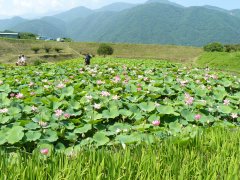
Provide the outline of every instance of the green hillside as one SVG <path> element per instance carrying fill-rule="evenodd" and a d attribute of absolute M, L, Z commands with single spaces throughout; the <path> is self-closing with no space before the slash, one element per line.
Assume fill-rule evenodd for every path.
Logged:
<path fill-rule="evenodd" d="M 132 8 L 136 6 L 137 6 L 137 4 L 133 4 L 121 2 L 116 2 L 118 3 L 115 3 L 108 5 L 96 10 L 97 12 L 108 11 L 120 12 L 120 11 Z"/>
<path fill-rule="evenodd" d="M 240 27 L 240 22 L 239 18 L 221 12 L 200 7 L 180 8 L 171 5 L 156 3 L 151 3 L 143 5 L 118 13 L 110 15 L 94 14 L 88 17 L 84 21 L 78 22 L 76 20 L 77 27 L 71 35 L 71 37 L 79 41 L 116 42 L 144 43 L 159 44 L 167 44 L 190 45 L 201 46 L 209 42 L 218 41 L 225 43 L 238 43 L 240 37 L 240 33 L 238 30 Z"/>
<path fill-rule="evenodd" d="M 240 10 L 236 9 L 231 11 L 212 6 L 192 7 L 184 7 L 166 0 L 150 0 L 145 3 L 137 5 L 124 3 L 115 3 L 96 10 L 92 10 L 84 7 L 78 7 L 56 15 L 51 17 L 46 17 L 35 20 L 28 20 L 19 19 L 19 23 L 12 19 L 0 21 L 0 29 L 3 28 L 23 32 L 30 32 L 54 38 L 59 37 L 68 37 L 77 41 L 92 42 L 134 43 L 149 44 L 169 44 L 193 46 L 202 46 L 210 42 L 216 41 L 228 44 L 239 43 L 240 35 Z"/>
<path fill-rule="evenodd" d="M 1 20 L 0 18 L 0 31 L 6 30 L 21 23 L 26 22 L 27 20 L 20 17 L 14 17 L 10 19 L 3 19 Z"/>
<path fill-rule="evenodd" d="M 10 30 L 16 31 L 19 32 L 31 32 L 35 34 L 43 35 L 44 36 L 48 36 L 54 38 L 61 37 L 65 37 L 66 33 L 65 26 L 61 27 L 61 23 L 58 25 L 56 25 L 56 22 L 61 21 L 61 20 L 56 21 L 56 18 L 53 18 L 55 19 L 51 22 L 47 21 L 43 19 L 35 20 L 28 21 L 17 25 L 11 28 Z"/>

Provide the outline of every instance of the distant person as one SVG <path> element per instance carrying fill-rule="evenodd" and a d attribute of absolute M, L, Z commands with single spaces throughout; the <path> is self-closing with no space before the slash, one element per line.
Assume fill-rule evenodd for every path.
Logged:
<path fill-rule="evenodd" d="M 26 61 L 26 58 L 23 54 L 19 56 L 18 59 L 18 60 L 16 64 L 18 66 L 26 66 L 27 65 Z"/>
<path fill-rule="evenodd" d="M 91 59 L 93 57 L 88 54 L 86 54 L 85 59 L 85 65 L 90 65 L 90 61 Z"/>

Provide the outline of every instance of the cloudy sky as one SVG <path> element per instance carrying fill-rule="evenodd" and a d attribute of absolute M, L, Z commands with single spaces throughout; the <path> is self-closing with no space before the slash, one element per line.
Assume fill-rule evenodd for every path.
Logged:
<path fill-rule="evenodd" d="M 84 6 L 93 9 L 95 9 L 111 3 L 118 2 L 138 3 L 142 3 L 147 0 L 0 0 L 0 19 L 8 17 L 16 16 L 31 17 L 33 18 L 39 16 L 57 14 L 55 13 L 70 9 L 77 6 Z M 172 1 L 180 4 L 185 6 L 202 5 L 209 4 L 207 5 L 212 5 L 220 7 L 227 9 L 233 9 L 240 8 L 240 0 L 172 0 Z"/>

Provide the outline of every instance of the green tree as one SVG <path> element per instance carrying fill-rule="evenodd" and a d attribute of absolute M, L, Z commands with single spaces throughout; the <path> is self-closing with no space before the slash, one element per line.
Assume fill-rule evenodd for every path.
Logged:
<path fill-rule="evenodd" d="M 45 45 L 44 48 L 46 53 L 49 53 L 52 48 L 49 46 Z"/>
<path fill-rule="evenodd" d="M 206 45 L 203 47 L 204 51 L 209 52 L 223 52 L 224 50 L 224 45 L 220 44 L 222 43 L 216 42 L 212 42 L 214 43 L 210 43 Z"/>
<path fill-rule="evenodd" d="M 38 47 L 32 47 L 31 50 L 34 51 L 35 55 L 36 54 L 39 52 L 40 48 Z"/>
<path fill-rule="evenodd" d="M 106 44 L 100 44 L 100 45 L 97 51 L 98 55 L 103 55 L 105 57 L 107 55 L 112 55 L 114 51 L 114 50 L 110 45 Z"/>

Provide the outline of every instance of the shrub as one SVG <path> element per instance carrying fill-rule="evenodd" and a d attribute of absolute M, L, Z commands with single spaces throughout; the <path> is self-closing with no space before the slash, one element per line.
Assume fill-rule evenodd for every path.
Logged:
<path fill-rule="evenodd" d="M 35 55 L 36 54 L 39 52 L 40 48 L 38 47 L 32 47 L 31 50 L 34 51 Z"/>
<path fill-rule="evenodd" d="M 225 52 L 233 52 L 240 51 L 240 44 L 226 44 L 228 45 L 224 45 L 224 48 Z"/>
<path fill-rule="evenodd" d="M 48 53 L 49 53 L 52 48 L 49 46 L 44 46 L 45 52 Z"/>
<path fill-rule="evenodd" d="M 44 63 L 46 63 L 46 61 L 42 60 L 36 60 L 35 62 L 34 60 L 34 64 L 33 62 L 34 66 L 38 66 Z"/>
<path fill-rule="evenodd" d="M 110 45 L 106 44 L 100 44 L 100 45 L 97 51 L 98 55 L 103 55 L 105 57 L 107 55 L 112 55 L 114 51 L 114 50 Z"/>
<path fill-rule="evenodd" d="M 210 43 L 208 44 L 203 47 L 204 51 L 209 52 L 223 52 L 224 51 L 224 47 L 221 43 L 217 42 L 212 42 L 214 43 Z"/>
<path fill-rule="evenodd" d="M 36 36 L 38 35 L 31 33 L 26 32 L 22 32 L 20 33 L 19 34 L 19 38 L 22 39 L 36 39 Z"/>
<path fill-rule="evenodd" d="M 56 47 L 54 49 L 57 53 L 61 53 L 59 52 L 63 50 L 63 48 L 57 47 Z"/>

